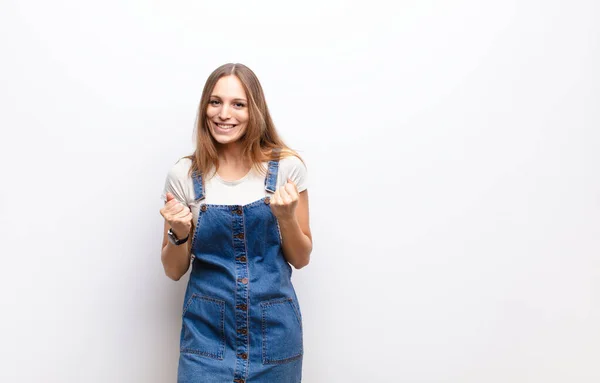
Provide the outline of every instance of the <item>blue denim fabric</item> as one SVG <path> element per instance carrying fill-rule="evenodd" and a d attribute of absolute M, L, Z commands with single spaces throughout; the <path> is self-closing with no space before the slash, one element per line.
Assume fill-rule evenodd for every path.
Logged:
<path fill-rule="evenodd" d="M 283 256 L 279 226 L 269 206 L 270 196 L 275 190 L 279 161 L 270 161 L 265 183 L 266 197 L 246 205 L 223 205 L 201 204 L 192 247 L 194 259 L 183 307 L 178 374 L 178 383 L 244 383 L 301 383 L 303 349 L 302 320 L 299 304 L 291 281 L 292 269 Z M 194 174 L 194 182 L 197 201 L 204 199 L 202 176 Z"/>

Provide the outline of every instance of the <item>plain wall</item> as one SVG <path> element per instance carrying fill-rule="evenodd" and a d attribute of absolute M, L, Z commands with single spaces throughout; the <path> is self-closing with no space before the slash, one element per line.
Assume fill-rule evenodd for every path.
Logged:
<path fill-rule="evenodd" d="M 159 213 L 164 178 L 175 160 L 193 151 L 193 128 L 202 88 L 209 73 L 224 62 L 242 62 L 254 70 L 261 80 L 273 118 L 285 141 L 303 156 L 308 166 L 311 220 L 314 246 L 310 265 L 293 275 L 304 317 L 304 382 L 583 383 L 600 382 L 600 74 L 600 6 L 595 1 L 345 1 L 262 2 L 3 0 L 0 13 L 1 194 L 0 199 L 1 272 L 0 381 L 14 383 L 162 383 L 175 381 L 183 295 L 188 275 L 176 283 L 165 277 L 160 261 L 163 220 Z"/>

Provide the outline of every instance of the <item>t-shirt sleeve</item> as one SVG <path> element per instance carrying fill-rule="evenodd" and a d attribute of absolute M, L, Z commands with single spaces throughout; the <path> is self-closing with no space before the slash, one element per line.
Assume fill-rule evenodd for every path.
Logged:
<path fill-rule="evenodd" d="M 166 177 L 161 199 L 166 203 L 166 195 L 168 191 L 173 194 L 176 200 L 177 200 L 185 206 L 188 206 L 187 200 L 185 184 L 186 184 L 186 171 L 181 165 L 180 160 L 174 165 L 172 166 L 168 173 Z"/>
<path fill-rule="evenodd" d="M 285 162 L 285 166 L 283 166 L 281 170 L 283 170 L 282 174 L 283 178 L 279 180 L 279 185 L 283 185 L 287 182 L 287 178 L 290 178 L 296 185 L 298 192 L 302 192 L 308 188 L 308 174 L 307 169 L 305 165 L 300 158 L 294 156 L 290 156 L 280 160 Z"/>

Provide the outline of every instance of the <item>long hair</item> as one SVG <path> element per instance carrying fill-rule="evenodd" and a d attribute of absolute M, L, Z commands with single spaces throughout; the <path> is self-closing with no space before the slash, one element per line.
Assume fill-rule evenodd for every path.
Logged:
<path fill-rule="evenodd" d="M 196 141 L 195 153 L 187 157 L 193 161 L 188 174 L 196 173 L 208 176 L 210 169 L 218 170 L 219 166 L 218 153 L 216 143 L 210 132 L 206 113 L 211 94 L 216 84 L 220 78 L 231 75 L 235 76 L 240 80 L 248 98 L 249 118 L 245 133 L 239 139 L 242 146 L 242 156 L 250 160 L 254 169 L 263 175 L 267 172 L 262 162 L 295 155 L 302 160 L 298 154 L 287 146 L 279 136 L 277 132 L 269 112 L 262 87 L 255 73 L 243 64 L 235 63 L 228 63 L 219 67 L 212 72 L 205 83 L 198 109 L 195 129 Z M 272 151 L 276 148 L 280 148 L 282 153 L 278 154 Z"/>

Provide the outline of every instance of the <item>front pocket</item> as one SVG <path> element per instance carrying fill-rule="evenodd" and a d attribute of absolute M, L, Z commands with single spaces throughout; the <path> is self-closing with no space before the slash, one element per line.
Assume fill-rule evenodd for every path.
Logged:
<path fill-rule="evenodd" d="M 285 363 L 298 358 L 303 355 L 302 328 L 301 319 L 297 308 L 292 298 L 277 298 L 279 299 L 261 302 L 262 330 L 262 354 L 263 364 L 278 364 Z"/>
<path fill-rule="evenodd" d="M 224 311 L 225 303 L 223 300 L 192 294 L 185 307 L 182 318 L 182 329 L 180 349 L 181 353 L 192 353 L 197 354 L 211 358 L 222 360 L 225 347 L 224 316 Z"/>

